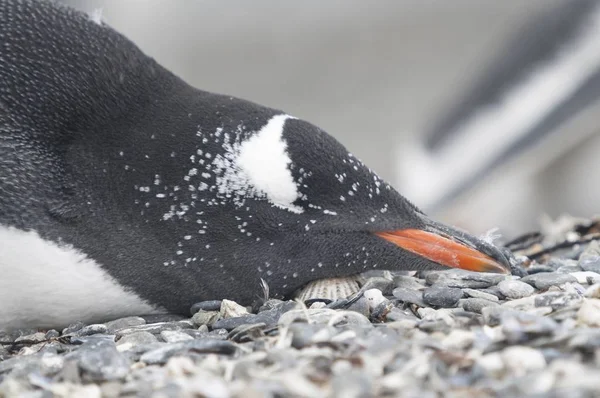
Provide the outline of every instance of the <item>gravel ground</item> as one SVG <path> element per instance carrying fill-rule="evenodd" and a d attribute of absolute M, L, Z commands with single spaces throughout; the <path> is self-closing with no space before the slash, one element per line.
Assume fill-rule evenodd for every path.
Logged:
<path fill-rule="evenodd" d="M 61 331 L 22 330 L 0 335 L 0 396 L 14 397 L 273 397 L 488 397 L 600 397 L 600 267 L 599 222 L 566 219 L 541 233 L 527 235 L 506 245 L 514 252 L 514 272 L 523 277 L 473 273 L 456 270 L 407 273 L 371 272 L 356 301 L 308 302 L 269 300 L 254 311 L 227 300 L 194 304 L 191 318 L 173 316 L 131 317 L 93 325 L 74 324 Z"/>

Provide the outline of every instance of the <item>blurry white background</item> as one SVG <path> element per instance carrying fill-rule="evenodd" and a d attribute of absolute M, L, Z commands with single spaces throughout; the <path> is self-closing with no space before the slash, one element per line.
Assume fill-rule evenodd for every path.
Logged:
<path fill-rule="evenodd" d="M 414 163 L 414 149 L 441 116 L 450 110 L 486 71 L 518 30 L 549 8 L 570 0 L 452 0 L 380 0 L 373 2 L 358 0 L 311 0 L 293 1 L 271 0 L 180 0 L 63 0 L 68 4 L 88 12 L 101 8 L 104 21 L 133 40 L 147 53 L 191 84 L 201 89 L 237 96 L 279 109 L 312 122 L 332 134 L 373 169 L 432 216 L 479 233 L 498 226 L 505 235 L 510 236 L 536 228 L 539 216 L 545 213 L 555 217 L 564 212 L 586 217 L 599 212 L 600 194 L 596 174 L 600 167 L 600 135 L 596 133 L 600 105 L 588 109 L 557 128 L 560 137 L 578 137 L 572 140 L 552 139 L 479 179 L 474 186 L 451 200 L 433 206 L 434 198 L 424 197 L 419 185 L 435 178 L 436 169 Z M 490 148 L 482 147 L 476 151 L 484 154 Z M 464 157 L 472 156 L 472 152 L 465 150 Z"/>

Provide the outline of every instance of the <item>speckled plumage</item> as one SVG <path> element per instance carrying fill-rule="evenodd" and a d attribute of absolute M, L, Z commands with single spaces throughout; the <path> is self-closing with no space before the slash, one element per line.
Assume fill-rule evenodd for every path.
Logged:
<path fill-rule="evenodd" d="M 436 268 L 440 266 L 376 237 L 370 232 L 407 228 L 424 228 L 427 221 L 423 214 L 325 132 L 305 121 L 283 116 L 284 112 L 232 97 L 196 90 L 159 65 L 118 32 L 82 13 L 44 1 L 0 0 L 0 226 L 34 231 L 46 241 L 67 245 L 86 255 L 129 292 L 156 307 L 181 313 L 198 300 L 227 298 L 248 304 L 261 296 L 261 277 L 268 283 L 272 296 L 286 296 L 313 279 L 354 274 L 371 268 L 405 269 Z M 244 159 L 242 148 L 275 120 L 281 122 L 269 139 L 275 149 Z M 277 185 L 265 180 L 262 158 L 279 178 Z M 20 266 L 28 267 L 26 254 Z"/>

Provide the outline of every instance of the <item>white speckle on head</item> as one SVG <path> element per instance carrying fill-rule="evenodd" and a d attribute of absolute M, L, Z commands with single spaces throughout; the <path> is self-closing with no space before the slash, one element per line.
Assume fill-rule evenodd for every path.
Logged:
<path fill-rule="evenodd" d="M 336 216 L 337 214 L 336 212 L 328 210 L 323 210 L 323 213 L 329 215 Z"/>
<path fill-rule="evenodd" d="M 106 272 L 100 265 L 72 246 L 62 245 L 42 239 L 35 231 L 25 231 L 0 225 L 0 240 L 3 244 L 0 253 L 0 312 L 1 328 L 61 328 L 78 319 L 90 324 L 126 316 L 162 312 L 122 286 Z"/>
<path fill-rule="evenodd" d="M 296 183 L 289 168 L 291 161 L 287 151 L 287 145 L 282 136 L 285 121 L 293 117 L 286 115 L 276 115 L 254 135 L 235 148 L 237 152 L 232 164 L 226 169 L 224 175 L 216 179 L 220 193 L 225 194 L 234 192 L 246 196 L 253 194 L 260 197 L 264 197 L 275 206 L 297 213 L 302 213 L 304 209 L 292 203 L 300 197 Z"/>

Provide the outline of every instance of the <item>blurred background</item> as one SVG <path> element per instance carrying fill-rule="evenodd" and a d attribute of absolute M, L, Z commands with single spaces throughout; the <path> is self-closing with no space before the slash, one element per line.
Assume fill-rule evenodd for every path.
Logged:
<path fill-rule="evenodd" d="M 62 0 L 88 13 L 101 12 L 103 21 L 129 37 L 149 55 L 199 89 L 233 95 L 279 109 L 309 121 L 329 132 L 398 190 L 432 216 L 479 234 L 496 227 L 507 238 L 539 227 L 541 217 L 555 218 L 564 213 L 588 217 L 600 212 L 600 188 L 596 174 L 600 167 L 600 14 L 598 2 L 585 0 L 382 0 L 367 2 L 360 0 L 312 0 L 292 1 L 270 0 Z"/>

